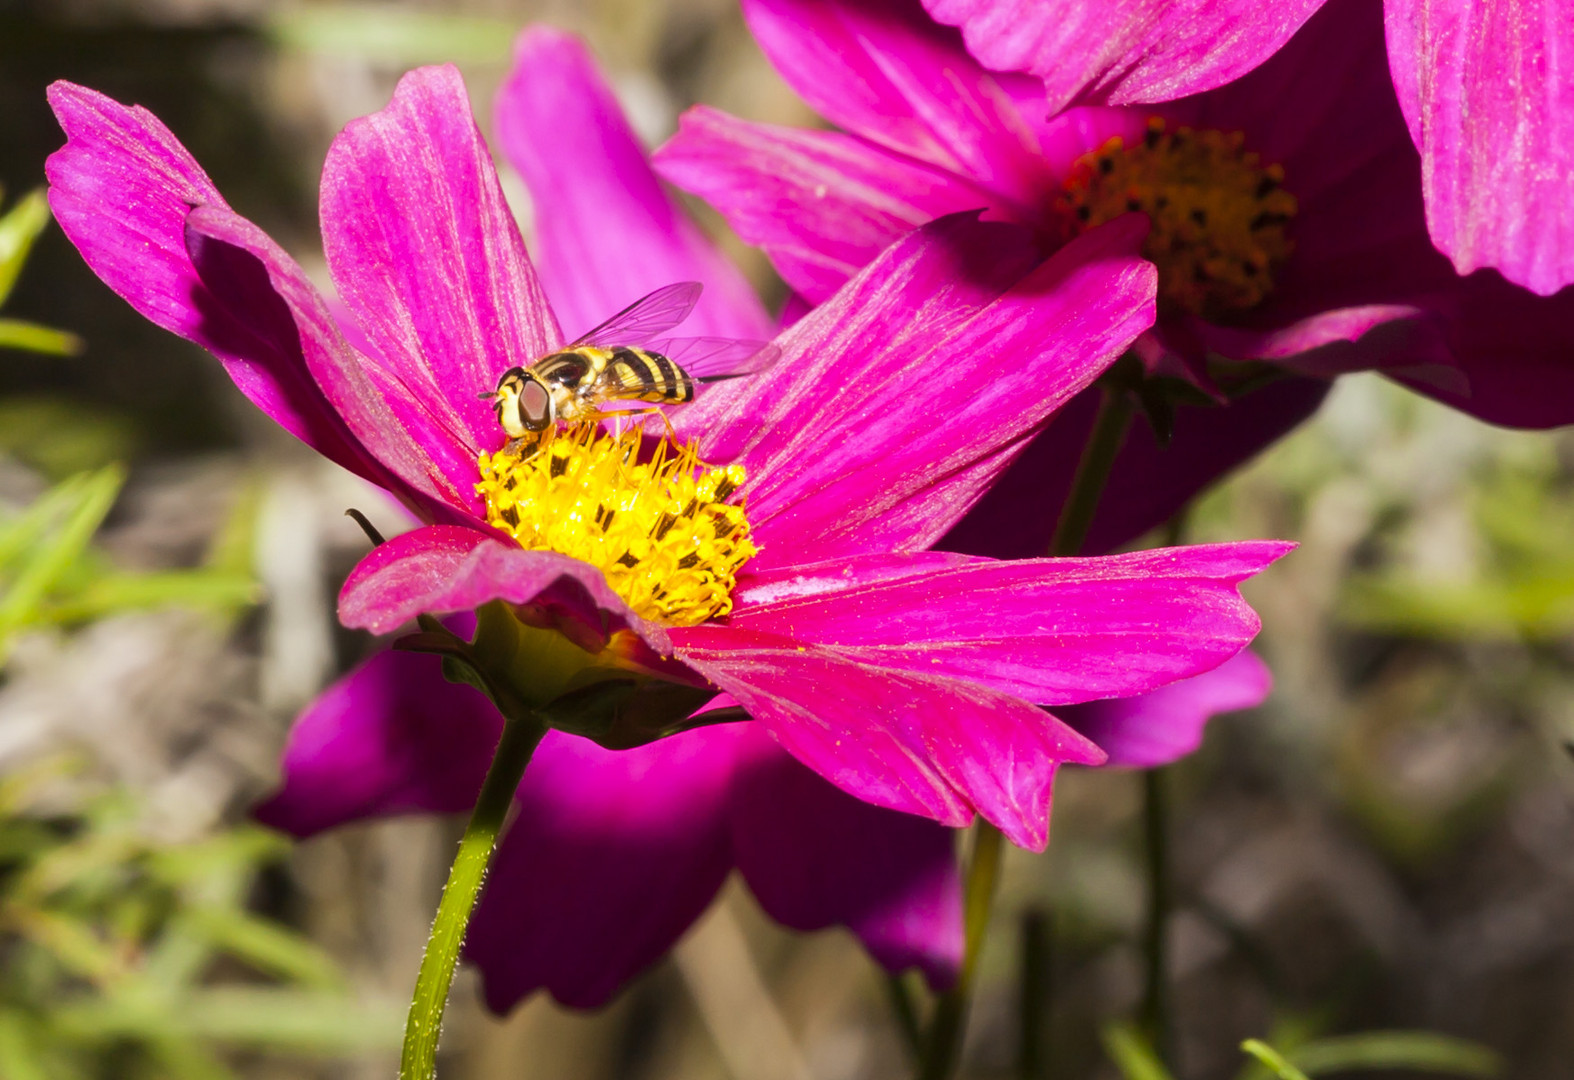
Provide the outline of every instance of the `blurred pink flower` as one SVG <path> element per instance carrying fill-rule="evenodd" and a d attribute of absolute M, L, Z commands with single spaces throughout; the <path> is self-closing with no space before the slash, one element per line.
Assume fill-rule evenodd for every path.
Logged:
<path fill-rule="evenodd" d="M 1574 219 L 1565 210 L 1574 195 L 1574 5 L 1567 0 L 1537 0 L 1529 4 L 1477 3 L 1470 0 L 1385 0 L 1382 6 L 1392 80 L 1411 137 L 1421 156 L 1421 180 L 1431 237 L 1462 275 L 1487 266 L 1543 296 L 1574 282 Z M 1044 80 L 1051 110 L 1073 105 L 1128 105 L 1169 101 L 1223 86 L 1268 60 L 1325 0 L 1264 4 L 1241 0 L 1126 0 L 1092 5 L 1080 0 L 922 0 L 939 22 L 960 28 L 973 55 L 995 71 L 1028 71 Z M 1363 0 L 1375 22 L 1378 4 Z"/>
<path fill-rule="evenodd" d="M 345 624 L 386 633 L 422 612 L 466 612 L 494 599 L 552 612 L 577 642 L 632 642 L 679 680 L 721 690 L 756 722 L 709 728 L 616 754 L 556 733 L 544 743 L 518 794 L 527 811 L 509 834 L 469 939 L 498 1007 L 543 983 L 565 1001 L 592 1004 L 661 952 L 704 907 L 729 865 L 739 865 L 769 911 L 793 927 L 847 922 L 887 964 L 919 963 L 941 978 L 955 959 L 955 885 L 946 834 L 893 808 L 957 826 L 981 812 L 1022 846 L 1044 846 L 1052 776 L 1060 761 L 1100 762 L 1097 745 L 1037 707 L 1145 692 L 1216 667 L 1239 652 L 1258 627 L 1234 586 L 1288 549 L 1281 543 L 1222 545 L 1114 557 L 1011 562 L 928 551 L 1059 405 L 1093 380 L 1152 318 L 1152 276 L 1128 221 L 1090 232 L 1045 263 L 1021 230 L 954 217 L 913 232 L 777 340 L 785 358 L 767 375 L 718 388 L 672 419 L 708 460 L 742 465 L 756 557 L 742 568 L 726 619 L 670 626 L 635 613 L 595 565 L 517 545 L 488 526 L 475 488 L 478 456 L 505 441 L 488 407 L 474 397 L 506 368 L 549 351 L 564 339 L 506 205 L 456 72 L 440 67 L 406 75 L 387 110 L 349 125 L 328 155 L 322 197 L 325 251 L 347 313 L 338 319 L 284 251 L 226 205 L 196 163 L 153 116 L 65 83 L 50 92 L 69 142 L 48 164 L 56 216 L 97 274 L 151 319 L 215 352 L 250 398 L 309 445 L 395 493 L 429 523 L 375 548 L 346 582 L 339 607 Z M 483 697 L 440 681 L 435 659 L 384 654 L 332 689 L 301 718 L 286 760 L 288 785 L 266 816 L 300 834 L 365 814 L 468 806 L 501 722 Z M 763 319 L 743 285 L 660 192 L 604 91 L 585 68 L 584 123 L 555 95 L 564 83 L 516 75 L 500 107 L 505 141 L 543 203 L 552 187 L 510 135 L 510 107 L 566 120 L 553 147 L 583 180 L 592 161 L 566 149 L 585 142 L 608 162 L 604 190 L 595 169 L 575 196 L 603 216 L 600 236 L 542 223 L 543 258 L 575 319 L 600 318 L 599 279 L 571 267 L 591 249 L 649 242 L 647 273 L 705 279 L 723 299 L 697 313 L 704 330 L 736 335 Z M 587 968 L 568 931 L 559 950 L 512 932 L 532 909 L 604 941 L 607 963 Z M 581 58 L 570 42 L 547 34 L 523 39 L 521 62 L 558 63 L 566 81 Z M 830 820 L 846 843 L 823 851 L 810 843 Z M 630 276 L 614 287 L 646 288 L 625 245 Z"/>

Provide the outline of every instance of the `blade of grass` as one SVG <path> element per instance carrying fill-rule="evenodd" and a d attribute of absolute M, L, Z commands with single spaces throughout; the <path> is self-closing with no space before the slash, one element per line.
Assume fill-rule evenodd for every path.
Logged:
<path fill-rule="evenodd" d="M 1173 1080 L 1172 1075 L 1158 1057 L 1153 1048 L 1141 1031 L 1132 1024 L 1122 1022 L 1108 1025 L 1101 1031 L 1101 1039 L 1107 1054 L 1125 1080 Z"/>

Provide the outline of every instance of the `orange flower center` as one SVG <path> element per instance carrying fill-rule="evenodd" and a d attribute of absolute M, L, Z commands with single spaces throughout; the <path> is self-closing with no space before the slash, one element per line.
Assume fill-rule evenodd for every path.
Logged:
<path fill-rule="evenodd" d="M 1162 314 L 1188 313 L 1216 320 L 1255 307 L 1273 290 L 1274 276 L 1293 249 L 1286 228 L 1297 211 L 1297 200 L 1283 188 L 1284 172 L 1278 164 L 1264 165 L 1257 153 L 1244 150 L 1244 134 L 1182 127 L 1170 131 L 1161 118 L 1152 118 L 1141 142 L 1128 147 L 1119 135 L 1075 161 L 1056 202 L 1056 211 L 1075 234 L 1131 211 L 1145 212 L 1153 223 L 1142 252 L 1159 270 L 1158 301 Z"/>

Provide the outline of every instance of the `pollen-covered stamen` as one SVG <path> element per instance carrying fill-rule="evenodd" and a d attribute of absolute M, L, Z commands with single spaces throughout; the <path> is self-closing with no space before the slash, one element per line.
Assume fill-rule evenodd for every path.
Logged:
<path fill-rule="evenodd" d="M 1254 307 L 1272 290 L 1274 274 L 1292 251 L 1285 227 L 1297 211 L 1297 199 L 1283 188 L 1284 173 L 1279 165 L 1263 165 L 1258 154 L 1245 150 L 1243 133 L 1181 127 L 1169 132 L 1162 118 L 1152 118 L 1141 142 L 1128 147 L 1119 135 L 1075 161 L 1057 201 L 1057 210 L 1075 233 L 1135 210 L 1145 212 L 1153 223 L 1142 252 L 1159 270 L 1158 297 L 1161 311 L 1191 313 L 1214 319 Z"/>
<path fill-rule="evenodd" d="M 503 450 L 479 457 L 481 480 L 475 487 L 485 500 L 489 523 L 513 535 L 524 548 L 562 553 L 601 568 L 613 590 L 643 617 L 676 625 L 694 625 L 729 613 L 738 568 L 756 552 L 743 507 L 726 501 L 743 484 L 744 472 L 739 464 L 716 469 L 700 461 L 692 445 L 675 448 L 664 438 L 646 460 L 638 460 L 642 439 L 640 428 L 611 437 L 592 424 L 563 431 L 546 450 L 522 456 Z"/>

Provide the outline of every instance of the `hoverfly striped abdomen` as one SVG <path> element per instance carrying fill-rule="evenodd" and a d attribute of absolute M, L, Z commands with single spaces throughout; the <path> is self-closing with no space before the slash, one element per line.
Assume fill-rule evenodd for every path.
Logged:
<path fill-rule="evenodd" d="M 617 346 L 612 349 L 605 383 L 620 390 L 620 396 L 657 403 L 684 403 L 693 399 L 693 385 L 687 374 L 662 353 L 626 346 Z"/>

